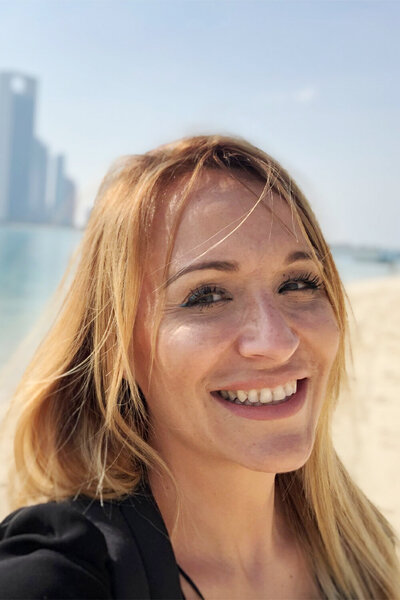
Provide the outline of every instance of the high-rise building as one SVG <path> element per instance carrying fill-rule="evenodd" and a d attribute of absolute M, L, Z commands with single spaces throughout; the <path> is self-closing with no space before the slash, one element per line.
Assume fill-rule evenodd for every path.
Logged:
<path fill-rule="evenodd" d="M 55 182 L 54 205 L 54 213 L 56 220 L 59 212 L 62 208 L 64 197 L 64 183 L 65 161 L 65 157 L 61 154 L 55 157 Z"/>
<path fill-rule="evenodd" d="M 62 154 L 51 159 L 47 146 L 35 136 L 35 116 L 37 83 L 35 79 L 17 72 L 2 72 L 0 76 L 0 221 L 16 221 L 59 224 L 73 226 L 75 209 L 76 191 L 74 183 L 65 175 L 65 159 Z"/>
<path fill-rule="evenodd" d="M 30 220 L 31 211 L 30 204 L 30 187 L 32 163 L 32 157 L 34 150 L 34 122 L 36 98 L 36 80 L 20 73 L 14 72 L 0 73 L 0 219 L 21 221 Z"/>
<path fill-rule="evenodd" d="M 63 219 L 62 223 L 66 226 L 75 226 L 76 199 L 76 185 L 70 178 L 66 177 L 64 179 L 64 192 Z"/>
<path fill-rule="evenodd" d="M 36 222 L 44 222 L 48 221 L 48 208 L 46 203 L 48 186 L 48 151 L 46 145 L 35 137 L 33 143 L 31 169 L 30 173 L 29 214 L 29 220 Z"/>
<path fill-rule="evenodd" d="M 75 209 L 76 187 L 72 180 L 67 177 L 65 170 L 65 156 L 61 154 L 52 159 L 52 165 L 50 177 L 51 184 L 50 191 L 50 195 L 49 218 L 51 222 L 58 225 L 73 226 L 74 224 Z"/>

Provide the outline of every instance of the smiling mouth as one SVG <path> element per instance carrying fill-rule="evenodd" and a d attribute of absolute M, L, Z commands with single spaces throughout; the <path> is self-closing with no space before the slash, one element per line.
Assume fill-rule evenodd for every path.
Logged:
<path fill-rule="evenodd" d="M 273 388 L 266 388 L 246 390 L 218 390 L 214 393 L 219 395 L 224 400 L 237 405 L 257 407 L 271 405 L 281 404 L 287 402 L 292 395 L 296 394 L 298 386 L 302 384 L 306 379 L 302 379 L 300 380 L 292 380 L 285 384 L 277 386 Z"/>

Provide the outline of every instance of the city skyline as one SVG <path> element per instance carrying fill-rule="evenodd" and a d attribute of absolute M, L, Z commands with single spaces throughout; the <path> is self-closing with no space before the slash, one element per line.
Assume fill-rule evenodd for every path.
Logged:
<path fill-rule="evenodd" d="M 78 187 L 77 222 L 84 224 L 106 170 L 119 156 L 141 153 L 178 138 L 195 134 L 220 133 L 241 136 L 271 154 L 287 168 L 308 198 L 330 243 L 400 247 L 400 204 L 397 175 L 400 152 L 400 81 L 398 76 L 400 51 L 400 3 L 387 0 L 338 1 L 322 0 L 203 0 L 67 1 L 37 0 L 33 3 L 15 0 L 0 2 L 0 70 L 8 67 L 37 75 L 41 82 L 37 115 L 38 137 L 62 145 Z"/>
<path fill-rule="evenodd" d="M 66 174 L 64 154 L 51 154 L 47 145 L 36 134 L 36 117 L 38 80 L 27 73 L 9 70 L 0 72 L 0 222 L 11 222 L 45 223 L 58 225 L 75 226 L 76 185 Z"/>

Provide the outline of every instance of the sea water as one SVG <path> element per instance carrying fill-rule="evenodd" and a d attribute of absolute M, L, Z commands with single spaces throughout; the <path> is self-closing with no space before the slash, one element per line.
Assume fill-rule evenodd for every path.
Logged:
<path fill-rule="evenodd" d="M 60 281 L 70 258 L 80 239 L 83 232 L 71 228 L 24 225 L 0 225 L 0 368 L 6 363 L 22 340 L 28 335 Z"/>
<path fill-rule="evenodd" d="M 17 348 L 29 333 L 37 321 L 61 279 L 71 256 L 82 236 L 82 232 L 71 228 L 8 224 L 0 226 L 0 368 L 5 365 Z M 390 264 L 357 260 L 350 250 L 334 253 L 339 271 L 345 283 L 358 279 L 383 276 L 400 272 L 400 263 Z"/>

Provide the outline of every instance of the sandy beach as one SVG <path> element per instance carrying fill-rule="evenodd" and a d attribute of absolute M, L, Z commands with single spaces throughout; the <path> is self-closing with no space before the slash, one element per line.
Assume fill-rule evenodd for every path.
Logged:
<path fill-rule="evenodd" d="M 384 279 L 366 280 L 351 284 L 347 289 L 355 317 L 350 319 L 353 356 L 353 367 L 349 369 L 349 390 L 344 392 L 340 399 L 334 424 L 334 438 L 338 452 L 352 476 L 361 488 L 379 508 L 393 525 L 400 537 L 400 277 L 389 277 Z"/>
<path fill-rule="evenodd" d="M 389 277 L 384 279 L 366 280 L 348 285 L 347 290 L 354 313 L 351 323 L 352 342 L 354 365 L 349 369 L 350 379 L 350 389 L 344 392 L 340 399 L 334 424 L 334 435 L 336 447 L 346 466 L 358 484 L 382 511 L 400 534 L 400 277 Z M 8 510 L 4 492 L 7 464 L 2 460 L 0 467 L 0 517 L 4 516 Z M 2 434 L 8 437 L 7 430 Z M 5 409 L 4 402 L 0 409 Z"/>

